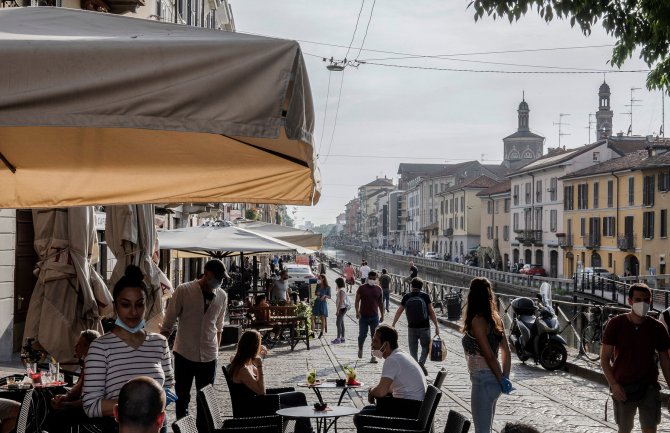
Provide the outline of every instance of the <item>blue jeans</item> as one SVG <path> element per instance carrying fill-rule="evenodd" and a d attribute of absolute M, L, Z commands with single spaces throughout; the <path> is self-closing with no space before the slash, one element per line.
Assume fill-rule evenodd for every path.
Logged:
<path fill-rule="evenodd" d="M 430 328 L 410 328 L 408 330 L 408 343 L 410 355 L 420 364 L 424 365 L 429 353 L 429 349 L 431 341 L 430 332 Z M 421 355 L 418 359 L 418 346 L 419 342 L 421 346 Z"/>
<path fill-rule="evenodd" d="M 497 400 L 501 394 L 500 384 L 494 374 L 490 369 L 482 369 L 470 373 L 470 377 L 472 385 L 471 394 L 471 409 L 473 421 L 475 428 L 475 433 L 490 433 L 492 427 L 496 404 Z"/>
<path fill-rule="evenodd" d="M 358 346 L 361 350 L 365 341 L 367 337 L 368 327 L 371 339 L 374 335 L 375 330 L 379 324 L 379 318 L 378 314 L 373 316 L 361 316 L 359 320 L 359 325 Z"/>
<path fill-rule="evenodd" d="M 386 289 L 383 289 L 383 300 L 384 306 L 387 312 L 389 311 L 390 299 L 390 290 Z"/>

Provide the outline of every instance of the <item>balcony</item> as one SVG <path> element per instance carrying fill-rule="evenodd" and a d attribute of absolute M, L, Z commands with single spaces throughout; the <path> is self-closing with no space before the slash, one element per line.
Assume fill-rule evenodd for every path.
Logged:
<path fill-rule="evenodd" d="M 452 238 L 453 236 L 453 228 L 447 228 L 447 229 L 443 231 L 443 235 L 449 238 Z"/>
<path fill-rule="evenodd" d="M 518 235 L 515 239 L 524 245 L 532 245 L 530 244 L 538 245 L 542 245 L 542 230 L 520 230 L 516 231 Z"/>
<path fill-rule="evenodd" d="M 559 236 L 559 234 L 557 234 L 558 245 L 563 248 L 573 247 L 573 235 L 571 234 L 563 234 L 563 236 Z"/>
<path fill-rule="evenodd" d="M 617 247 L 621 250 L 625 251 L 630 250 L 635 250 L 635 235 L 627 233 L 627 234 L 617 236 Z"/>
<path fill-rule="evenodd" d="M 595 249 L 599 247 L 601 242 L 601 238 L 599 233 L 585 233 L 583 241 L 585 247 L 589 249 Z"/>

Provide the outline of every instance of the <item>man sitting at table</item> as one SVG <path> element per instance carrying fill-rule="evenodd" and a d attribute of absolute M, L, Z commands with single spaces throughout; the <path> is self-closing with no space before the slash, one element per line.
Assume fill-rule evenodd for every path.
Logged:
<path fill-rule="evenodd" d="M 380 382 L 368 390 L 368 401 L 373 405 L 362 408 L 361 414 L 369 414 L 409 418 L 417 418 L 427 388 L 425 377 L 417 361 L 398 347 L 398 334 L 396 329 L 386 324 L 377 326 L 372 342 L 373 355 L 384 360 Z M 357 418 L 353 417 L 356 425 Z"/>
<path fill-rule="evenodd" d="M 158 433 L 161 429 L 164 423 L 165 418 L 166 396 L 164 391 L 161 387 L 154 379 L 147 377 L 137 377 L 127 382 L 121 389 L 118 399 L 118 401 L 113 410 L 115 418 L 119 425 L 119 433 Z"/>

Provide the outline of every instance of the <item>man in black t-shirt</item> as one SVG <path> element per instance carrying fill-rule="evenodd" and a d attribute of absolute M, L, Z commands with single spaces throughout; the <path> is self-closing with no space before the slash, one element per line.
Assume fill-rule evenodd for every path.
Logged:
<path fill-rule="evenodd" d="M 425 375 L 427 375 L 427 371 L 424 365 L 428 355 L 431 337 L 430 334 L 430 319 L 435 327 L 435 334 L 439 336 L 439 327 L 430 297 L 427 293 L 422 292 L 423 282 L 420 278 L 414 278 L 411 283 L 411 292 L 404 295 L 401 304 L 396 313 L 392 326 L 395 327 L 396 324 L 403 312 L 406 312 L 408 324 L 408 343 L 410 354 L 420 365 Z M 418 346 L 419 342 L 421 346 L 421 354 L 418 358 Z"/>
<path fill-rule="evenodd" d="M 383 300 L 386 312 L 389 312 L 390 300 L 390 292 L 391 276 L 388 274 L 386 269 L 382 269 L 382 274 L 379 279 L 379 282 L 383 292 Z"/>

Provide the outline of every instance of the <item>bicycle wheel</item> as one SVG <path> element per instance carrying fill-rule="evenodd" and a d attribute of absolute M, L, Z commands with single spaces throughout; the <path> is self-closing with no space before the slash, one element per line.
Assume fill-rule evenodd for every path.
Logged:
<path fill-rule="evenodd" d="M 586 326 L 583 330 L 581 334 L 583 351 L 586 358 L 592 361 L 597 361 L 600 359 L 601 333 L 599 325 L 593 323 Z"/>

